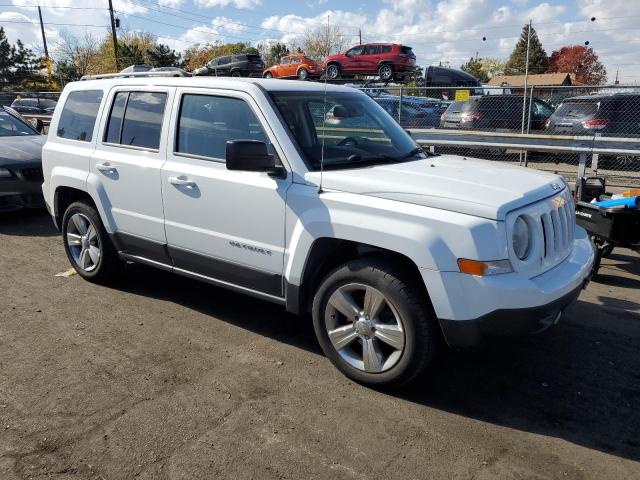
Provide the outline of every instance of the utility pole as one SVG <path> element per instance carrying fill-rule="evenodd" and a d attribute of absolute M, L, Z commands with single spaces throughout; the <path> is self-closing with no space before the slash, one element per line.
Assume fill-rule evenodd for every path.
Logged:
<path fill-rule="evenodd" d="M 117 72 L 120 70 L 118 58 L 118 48 L 116 32 L 116 25 L 115 21 L 113 8 L 112 4 L 112 0 L 108 0 L 110 16 L 112 35 L 114 50 L 114 55 Z"/>
<path fill-rule="evenodd" d="M 359 45 L 362 45 L 362 31 L 363 30 L 359 29 Z"/>
<path fill-rule="evenodd" d="M 43 21 L 41 12 L 41 8 L 42 7 L 38 6 L 38 11 L 40 24 L 43 43 L 45 55 L 45 56 L 49 61 L 49 56 L 47 43 L 45 33 Z"/>

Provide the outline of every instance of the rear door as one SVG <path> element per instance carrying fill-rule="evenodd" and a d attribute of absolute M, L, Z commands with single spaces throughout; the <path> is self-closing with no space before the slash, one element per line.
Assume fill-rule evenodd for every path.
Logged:
<path fill-rule="evenodd" d="M 119 250 L 164 263 L 168 262 L 164 246 L 166 242 L 162 204 L 160 171 L 166 157 L 166 147 L 160 138 L 166 138 L 168 130 L 167 112 L 173 97 L 173 89 L 169 87 L 131 87 L 121 86 L 110 91 L 107 100 L 106 114 L 100 128 L 99 139 L 91 161 L 89 182 L 99 197 L 109 223 L 114 226 L 114 238 Z"/>
<path fill-rule="evenodd" d="M 363 55 L 361 57 L 361 62 L 360 67 L 362 71 L 373 73 L 377 71 L 379 63 L 381 59 L 381 45 L 367 45 L 364 49 Z"/>

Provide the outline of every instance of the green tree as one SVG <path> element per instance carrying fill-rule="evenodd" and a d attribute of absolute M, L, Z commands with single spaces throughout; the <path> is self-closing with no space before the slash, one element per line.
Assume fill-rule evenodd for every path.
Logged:
<path fill-rule="evenodd" d="M 506 62 L 498 58 L 492 57 L 484 57 L 480 59 L 482 71 L 486 74 L 489 79 L 496 75 L 504 75 Z"/>
<path fill-rule="evenodd" d="M 0 27 L 0 84 L 9 82 L 9 79 L 12 72 L 13 62 L 15 54 L 15 48 L 9 42 L 4 31 L 4 27 Z"/>
<path fill-rule="evenodd" d="M 481 81 L 481 82 L 486 83 L 489 79 L 489 77 L 482 67 L 482 63 L 481 59 L 471 57 L 468 62 L 460 66 L 461 70 L 462 70 L 472 75 Z"/>
<path fill-rule="evenodd" d="M 180 55 L 166 45 L 162 44 L 155 44 L 145 52 L 145 63 L 154 67 L 171 67 L 180 65 Z"/>
<path fill-rule="evenodd" d="M 527 39 L 529 35 L 529 25 L 524 25 L 521 35 L 512 53 L 505 66 L 505 74 L 510 75 L 524 74 L 526 65 Z M 542 45 L 534 28 L 531 27 L 529 55 L 529 73 L 535 74 L 546 72 L 549 64 L 549 59 Z"/>
<path fill-rule="evenodd" d="M 290 52 L 288 47 L 282 43 L 278 42 L 271 45 L 265 45 L 261 48 L 265 65 L 268 66 L 279 64 L 283 56 L 288 55 Z"/>

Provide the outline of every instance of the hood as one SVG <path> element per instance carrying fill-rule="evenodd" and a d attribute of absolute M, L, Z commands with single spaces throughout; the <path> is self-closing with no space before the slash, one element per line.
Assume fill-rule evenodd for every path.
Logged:
<path fill-rule="evenodd" d="M 556 194 L 566 185 L 560 176 L 527 168 L 489 161 L 445 155 L 422 160 L 360 168 L 324 171 L 322 189 L 360 194 L 457 212 L 502 221 L 508 212 Z M 320 178 L 320 172 L 309 172 L 304 177 L 308 181 L 318 185 Z"/>
<path fill-rule="evenodd" d="M 32 136 L 22 136 L 0 137 L 0 166 L 3 165 L 15 164 L 21 162 L 26 162 L 41 161 L 42 148 L 47 138 L 45 135 L 34 135 Z"/>

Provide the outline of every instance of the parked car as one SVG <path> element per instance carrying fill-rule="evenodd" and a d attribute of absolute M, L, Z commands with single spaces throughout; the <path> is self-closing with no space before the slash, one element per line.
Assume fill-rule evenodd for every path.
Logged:
<path fill-rule="evenodd" d="M 489 95 L 485 96 L 473 96 L 466 102 L 454 101 L 443 114 L 440 124 L 442 128 L 456 128 L 474 130 L 502 130 L 519 131 L 522 127 L 523 97 L 519 95 Z M 553 112 L 553 108 L 541 99 L 534 97 L 531 110 L 530 125 L 530 130 L 540 130 L 545 128 L 545 123 Z M 527 97 L 525 107 L 525 123 L 529 110 L 529 100 Z"/>
<path fill-rule="evenodd" d="M 41 154 L 46 138 L 18 113 L 10 108 L 0 106 L 0 212 L 14 211 L 24 208 L 44 208 L 44 202 L 41 187 L 43 180 Z"/>
<path fill-rule="evenodd" d="M 450 102 L 440 101 L 435 99 L 405 96 L 401 98 L 398 96 L 378 96 L 372 98 L 381 106 L 396 120 L 400 119 L 400 125 L 404 128 L 433 128 L 440 126 L 440 120 L 442 115 L 449 105 Z M 402 102 L 402 108 L 399 112 L 399 106 L 401 100 Z"/>
<path fill-rule="evenodd" d="M 169 72 L 174 73 L 176 77 L 190 77 L 193 75 L 183 69 L 176 67 L 156 67 L 152 69 L 151 68 L 150 72 Z"/>
<path fill-rule="evenodd" d="M 608 136 L 640 136 L 640 94 L 623 94 L 594 95 L 579 96 L 563 100 L 546 124 L 546 129 L 551 133 L 577 135 L 589 135 L 595 133 Z"/>
<path fill-rule="evenodd" d="M 345 53 L 325 57 L 324 68 L 328 79 L 333 80 L 337 79 L 341 76 L 366 75 L 377 75 L 383 81 L 388 81 L 394 78 L 401 78 L 416 71 L 416 58 L 411 47 L 397 44 L 366 44 L 353 47 Z"/>
<path fill-rule="evenodd" d="M 261 77 L 265 67 L 263 60 L 259 55 L 247 54 L 237 54 L 218 57 L 213 59 L 203 67 L 196 69 L 192 74 L 196 76 L 220 76 L 243 77 Z"/>
<path fill-rule="evenodd" d="M 563 100 L 553 114 L 546 123 L 546 131 L 553 134 L 578 135 L 591 135 L 635 137 L 640 136 L 640 94 L 624 93 L 604 95 L 590 95 L 575 97 Z M 605 168 L 640 171 L 640 157 L 625 155 L 600 155 L 599 164 Z"/>
<path fill-rule="evenodd" d="M 316 78 L 321 76 L 323 72 L 322 67 L 318 63 L 302 54 L 292 54 L 283 57 L 279 64 L 267 68 L 263 73 L 263 77 L 268 78 L 297 78 L 300 80 L 305 80 L 308 78 Z"/>
<path fill-rule="evenodd" d="M 11 104 L 11 108 L 17 112 L 22 114 L 41 115 L 52 115 L 56 105 L 57 101 L 53 99 L 37 97 L 21 97 L 15 99 Z"/>
<path fill-rule="evenodd" d="M 66 86 L 54 116 L 43 155 L 44 177 L 43 192 L 72 267 L 87 281 L 104 281 L 123 267 L 125 261 L 142 263 L 280 304 L 292 313 L 310 313 L 318 340 L 327 357 L 348 377 L 369 385 L 406 384 L 432 362 L 442 335 L 450 346 L 467 346 L 480 342 L 484 336 L 522 334 L 551 326 L 582 289 L 590 275 L 595 252 L 585 231 L 576 226 L 571 190 L 559 175 L 452 156 L 430 156 L 367 95 L 352 88 L 316 83 L 256 79 L 242 82 L 220 79 L 140 77 L 73 82 Z M 328 111 L 333 124 L 326 127 Z"/>
<path fill-rule="evenodd" d="M 136 73 L 152 71 L 153 67 L 148 65 L 131 65 L 121 70 L 119 73 Z"/>

